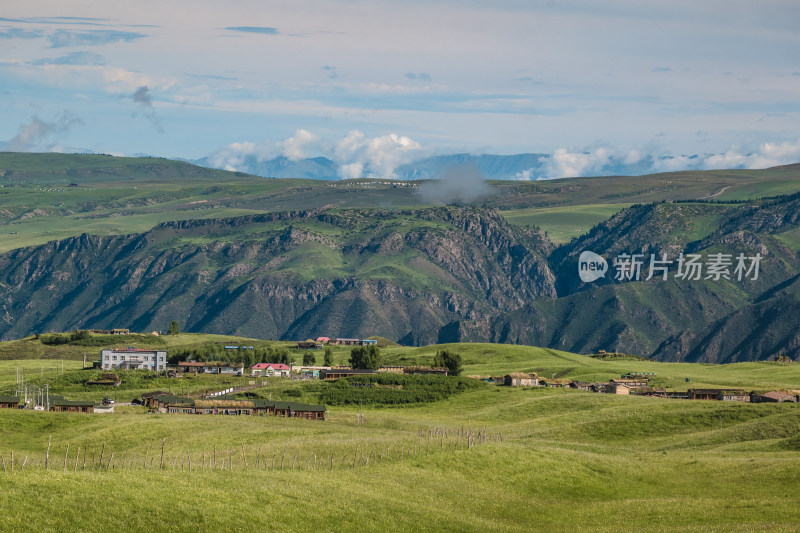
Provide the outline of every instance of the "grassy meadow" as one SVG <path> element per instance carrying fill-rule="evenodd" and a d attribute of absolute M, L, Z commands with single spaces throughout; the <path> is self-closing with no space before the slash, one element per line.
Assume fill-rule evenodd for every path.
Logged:
<path fill-rule="evenodd" d="M 115 235 L 146 232 L 158 224 L 168 221 L 232 217 L 252 214 L 321 208 L 411 208 L 431 205 L 414 187 L 398 187 L 390 180 L 349 180 L 345 182 L 302 179 L 268 179 L 237 172 L 226 172 L 158 158 L 122 158 L 98 155 L 5 153 L 0 156 L 0 252 L 84 234 Z M 500 210 L 512 224 L 541 226 L 557 244 L 569 241 L 629 204 L 692 199 L 740 200 L 794 193 L 800 189 L 797 169 L 790 166 L 763 170 L 715 170 L 594 178 L 573 178 L 531 182 L 491 181 L 492 193 L 477 203 Z"/>
<path fill-rule="evenodd" d="M 4 531 L 26 531 L 34 514 L 39 530 L 127 531 L 268 530 L 295 531 L 321 530 L 480 531 L 631 531 L 645 528 L 657 531 L 797 531 L 800 521 L 796 499 L 800 469 L 800 412 L 795 405 L 737 405 L 610 396 L 553 389 L 525 390 L 486 386 L 434 404 L 390 409 L 331 408 L 327 422 L 265 417 L 220 417 L 122 412 L 104 416 L 13 411 L 0 413 L 3 493 Z M 50 438 L 50 470 L 43 469 Z M 14 450 L 15 471 L 10 472 L 10 452 Z"/>
<path fill-rule="evenodd" d="M 436 531 L 635 531 L 796 531 L 800 526 L 800 508 L 796 504 L 800 476 L 800 408 L 797 404 L 752 404 L 607 395 L 553 388 L 509 388 L 479 382 L 438 402 L 402 406 L 329 406 L 326 422 L 282 418 L 151 414 L 142 407 L 117 406 L 111 415 L 0 410 L 0 470 L 3 531 L 28 531 L 33 517 L 40 531 L 141 531 L 359 530 Z M 741 386 L 748 389 L 800 389 L 800 365 L 767 363 L 721 365 L 667 364 L 633 358 L 600 360 L 589 356 L 533 347 L 483 344 L 455 344 L 415 348 L 389 347 L 382 349 L 386 364 L 428 364 L 438 348 L 448 348 L 463 355 L 465 375 L 498 375 L 511 371 L 534 371 L 562 379 L 605 380 L 627 372 L 656 372 L 655 382 L 677 388 L 693 386 Z M 25 367 L 28 380 L 48 383 L 71 398 L 93 397 L 82 389 L 86 374 L 78 361 L 66 360 L 63 375 L 58 361 L 37 359 L 0 361 L 1 388 L 12 386 L 16 367 Z M 148 389 L 224 385 L 219 376 L 159 378 L 143 386 L 141 377 L 124 374 L 118 400 Z M 260 397 L 314 403 L 323 382 L 274 379 L 255 391 Z M 168 341 L 176 347 L 216 340 L 184 333 Z M 335 362 L 345 362 L 349 349 L 335 349 Z"/>
<path fill-rule="evenodd" d="M 527 208 L 504 211 L 499 212 L 513 225 L 536 226 L 546 232 L 550 240 L 557 244 L 567 243 L 574 238 L 584 234 L 595 225 L 609 218 L 630 204 L 620 203 L 622 204 L 595 204 L 566 206 L 546 208 Z"/>

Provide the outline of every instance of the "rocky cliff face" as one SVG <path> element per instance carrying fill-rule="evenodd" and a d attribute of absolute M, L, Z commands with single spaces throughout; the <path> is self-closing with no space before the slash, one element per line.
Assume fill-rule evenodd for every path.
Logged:
<path fill-rule="evenodd" d="M 122 324 L 135 330 L 163 329 L 169 321 L 177 318 L 186 331 L 211 331 L 268 338 L 296 338 L 320 335 L 353 336 L 381 335 L 413 344 L 437 341 L 441 328 L 456 320 L 471 320 L 495 313 L 501 307 L 518 307 L 531 298 L 554 295 L 553 279 L 545 260 L 552 246 L 539 232 L 511 227 L 494 212 L 462 208 L 443 208 L 400 213 L 387 211 L 331 213 L 312 211 L 212 220 L 165 223 L 144 234 L 117 237 L 81 236 L 0 255 L 0 296 L 5 304 L 0 329 L 4 338 L 20 337 L 32 332 L 111 327 Z"/>
<path fill-rule="evenodd" d="M 539 230 L 511 226 L 494 211 L 470 206 L 405 210 L 313 210 L 160 224 L 147 233 L 115 237 L 81 236 L 0 254 L 0 333 L 6 340 L 38 332 L 93 328 L 129 327 L 140 331 L 164 329 L 171 320 L 178 320 L 182 329 L 284 339 L 330 336 L 362 337 L 376 334 L 411 345 L 439 342 L 476 341 L 534 344 L 584 353 L 602 349 L 649 355 L 662 360 L 721 362 L 764 359 L 780 351 L 799 358 L 800 338 L 796 326 L 800 258 L 790 236 L 798 231 L 797 196 L 745 204 L 661 203 L 629 207 L 569 244 L 557 248 Z M 758 279 L 678 280 L 674 263 L 666 279 L 647 279 L 646 263 L 639 281 L 614 279 L 613 258 L 622 254 L 665 255 L 674 260 L 680 254 L 762 254 Z M 611 260 L 609 275 L 591 284 L 580 281 L 576 261 L 582 250 L 591 250 Z"/>

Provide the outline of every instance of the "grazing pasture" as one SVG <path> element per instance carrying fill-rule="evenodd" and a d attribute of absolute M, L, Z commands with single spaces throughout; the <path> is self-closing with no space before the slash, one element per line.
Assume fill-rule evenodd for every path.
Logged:
<path fill-rule="evenodd" d="M 631 531 L 645 529 L 661 531 L 796 531 L 800 525 L 800 509 L 796 504 L 800 465 L 800 405 L 678 400 L 593 393 L 555 388 L 504 387 L 462 377 L 442 389 L 439 377 L 396 377 L 353 380 L 374 387 L 358 402 L 360 387 L 314 380 L 256 379 L 257 387 L 241 394 L 281 401 L 318 402 L 329 394 L 341 396 L 341 405 L 329 404 L 325 422 L 270 416 L 193 415 L 148 413 L 144 407 L 116 405 L 114 414 L 58 413 L 0 409 L 0 506 L 3 510 L 3 531 L 28 531 L 34 520 L 39 531 L 246 530 L 548 531 Z M 546 379 L 604 381 L 628 372 L 654 372 L 653 381 L 670 387 L 738 387 L 750 389 L 800 389 L 800 365 L 769 362 L 717 365 L 659 363 L 634 357 L 604 359 L 536 347 L 461 343 L 413 348 L 393 346 L 382 349 L 384 364 L 430 364 L 437 350 L 446 349 L 462 354 L 465 376 L 497 376 L 511 371 L 536 372 Z M 80 369 L 80 361 L 54 359 L 0 360 L 0 389 L 14 389 L 17 368 L 22 368 L 28 381 L 75 399 L 98 399 L 112 389 L 90 390 L 82 383 L 98 371 Z M 120 372 L 122 386 L 112 391 L 121 403 L 155 388 L 182 394 L 249 383 L 253 379 L 205 375 L 170 378 L 145 372 Z M 169 346 L 185 348 L 220 341 L 216 336 L 183 334 L 163 337 Z M 334 362 L 345 363 L 350 349 L 334 348 Z"/>
<path fill-rule="evenodd" d="M 326 422 L 274 418 L 144 414 L 133 410 L 108 416 L 14 411 L 0 413 L 3 494 L 4 531 L 26 531 L 34 515 L 39 530 L 229 530 L 263 528 L 282 531 L 378 529 L 487 531 L 575 530 L 630 531 L 646 528 L 662 531 L 752 530 L 793 531 L 800 522 L 795 492 L 800 474 L 800 411 L 795 404 L 753 405 L 661 400 L 548 389 L 527 390 L 487 386 L 428 405 L 398 408 L 334 408 Z M 10 453 L 14 451 L 15 470 L 10 472 Z"/>

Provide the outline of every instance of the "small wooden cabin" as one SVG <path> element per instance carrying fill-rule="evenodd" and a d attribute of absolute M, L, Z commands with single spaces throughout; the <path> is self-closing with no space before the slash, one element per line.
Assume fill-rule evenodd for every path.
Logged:
<path fill-rule="evenodd" d="M 15 396 L 0 396 L 0 408 L 13 408 L 11 409 L 18 408 L 20 402 L 20 398 Z"/>
<path fill-rule="evenodd" d="M 55 412 L 70 412 L 93 413 L 95 402 L 91 401 L 73 400 L 57 399 L 52 402 L 51 410 Z"/>
<path fill-rule="evenodd" d="M 538 375 L 534 373 L 512 373 L 504 376 L 504 386 L 535 386 L 539 385 Z"/>

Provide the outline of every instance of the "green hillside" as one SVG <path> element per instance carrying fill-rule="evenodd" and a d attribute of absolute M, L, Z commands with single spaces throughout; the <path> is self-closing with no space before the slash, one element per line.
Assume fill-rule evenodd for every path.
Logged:
<path fill-rule="evenodd" d="M 230 217 L 258 213 L 337 207 L 365 208 L 376 207 L 404 208 L 424 206 L 430 203 L 419 190 L 420 182 L 399 182 L 388 180 L 349 180 L 341 182 L 292 179 L 267 179 L 240 173 L 222 171 L 159 158 L 123 158 L 99 155 L 0 153 L 0 252 L 87 233 L 95 235 L 118 235 L 144 232 L 165 221 Z M 704 198 L 723 200 L 757 198 L 800 191 L 800 179 L 796 165 L 763 170 L 685 172 L 634 177 L 575 178 L 526 183 L 514 182 L 490 182 L 494 193 L 478 201 L 481 205 L 501 210 L 513 224 L 538 225 L 560 243 L 581 234 L 622 207 L 633 203 Z"/>
<path fill-rule="evenodd" d="M 663 400 L 547 389 L 524 390 L 486 385 L 441 402 L 415 407 L 370 409 L 330 407 L 327 422 L 275 418 L 143 414 L 132 408 L 108 415 L 0 412 L 2 434 L 4 531 L 28 530 L 31 513 L 38 512 L 37 526 L 44 530 L 133 531 L 143 528 L 183 530 L 247 528 L 255 521 L 290 531 L 390 528 L 398 531 L 575 530 L 613 531 L 656 530 L 794 531 L 800 519 L 794 493 L 800 472 L 797 459 L 800 418 L 796 405 Z M 124 505 L 112 498 L 97 498 L 96 494 L 126 493 Z M 49 470 L 43 468 L 49 442 Z M 13 450 L 16 470 L 10 471 Z M 24 494 L 37 493 L 35 501 Z"/>
<path fill-rule="evenodd" d="M 500 376 L 513 372 L 535 372 L 544 378 L 555 376 L 562 381 L 603 382 L 630 372 L 651 373 L 653 385 L 678 390 L 693 388 L 739 388 L 763 390 L 772 389 L 789 390 L 800 389 L 800 364 L 786 364 L 769 361 L 723 364 L 677 363 L 660 362 L 641 358 L 605 359 L 553 349 L 520 345 L 480 343 L 452 343 L 413 347 L 394 346 L 381 349 L 384 365 L 431 366 L 437 350 L 453 350 L 462 356 L 464 364 L 463 376 Z M 184 353 L 213 345 L 246 345 L 261 349 L 269 346 L 289 349 L 290 360 L 299 364 L 308 352 L 296 348 L 296 342 L 265 341 L 258 339 L 200 334 L 183 333 L 179 335 L 159 337 L 168 343 L 157 345 L 125 340 L 92 347 L 73 345 L 48 346 L 33 338 L 0 342 L 0 392 L 13 384 L 18 370 L 29 379 L 51 384 L 57 393 L 59 386 L 66 386 L 62 393 L 76 393 L 71 387 L 75 379 L 60 381 L 62 365 L 66 372 L 80 369 L 84 352 L 88 362 L 98 359 L 102 347 L 124 347 L 130 345 L 142 348 L 167 349 L 169 354 Z M 332 347 L 334 364 L 346 365 L 350 354 L 349 347 Z M 313 352 L 320 364 L 323 353 Z M 137 391 L 126 393 L 132 399 Z M 82 383 L 89 378 L 85 377 L 76 381 Z"/>
<path fill-rule="evenodd" d="M 392 528 L 402 531 L 513 531 L 581 529 L 608 531 L 660 530 L 793 531 L 800 520 L 794 492 L 800 472 L 800 411 L 797 404 L 753 404 L 734 402 L 674 400 L 583 392 L 565 389 L 505 387 L 473 380 L 443 400 L 394 407 L 386 405 L 328 405 L 326 422 L 277 417 L 151 414 L 142 407 L 117 405 L 112 415 L 0 410 L 0 477 L 3 483 L 4 532 L 28 531 L 31 513 L 38 512 L 37 527 L 45 531 L 138 531 L 143 527 L 184 531 L 249 528 L 255 519 L 286 531 Z M 746 363 L 725 365 L 660 363 L 631 357 L 606 359 L 530 346 L 459 343 L 418 347 L 386 347 L 382 351 L 386 364 L 429 364 L 437 350 L 446 349 L 462 354 L 465 375 L 495 375 L 513 371 L 535 371 L 545 378 L 604 380 L 629 372 L 654 372 L 653 384 L 680 390 L 691 386 L 800 391 L 800 364 Z M 0 362 L 0 393 L 13 392 L 18 369 L 29 385 L 49 385 L 50 393 L 96 401 L 108 394 L 121 403 L 155 388 L 185 394 L 249 384 L 252 379 L 209 375 L 169 378 L 149 372 L 121 371 L 122 385 L 116 389 L 90 390 L 82 383 L 97 370 L 79 370 L 80 362 L 18 358 Z M 275 400 L 316 402 L 325 389 L 346 389 L 348 384 L 272 378 L 259 380 L 250 394 Z M 217 344 L 277 345 L 263 340 L 187 333 L 159 338 L 172 353 Z M 3 353 L 31 357 L 48 348 L 44 336 L 0 343 Z M 343 364 L 350 349 L 336 346 L 333 361 Z M 96 494 L 126 494 L 124 505 L 116 498 L 98 498 Z M 98 346 L 58 345 L 72 351 Z M 99 345 L 105 336 L 93 335 L 88 339 Z M 315 513 L 300 510 L 314 501 Z M 354 394 L 369 394 L 369 389 L 354 388 Z"/>

